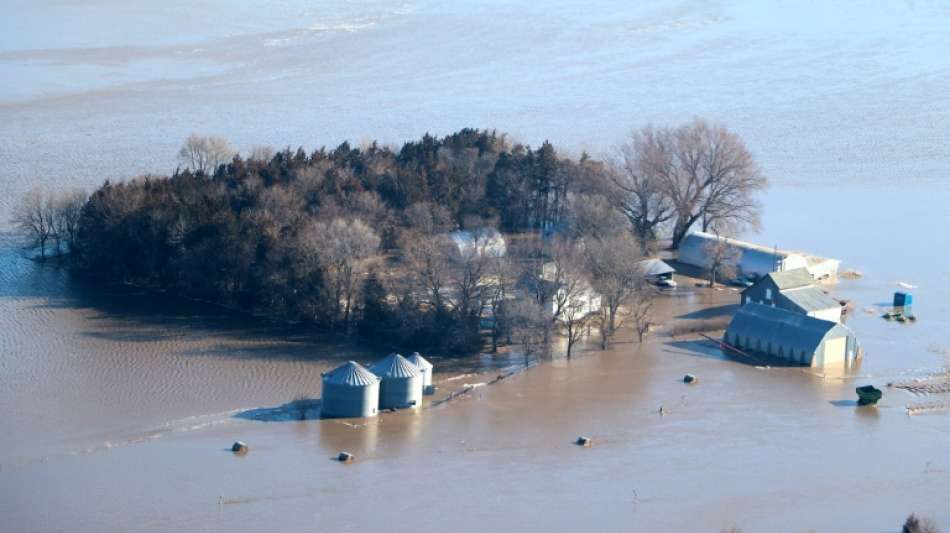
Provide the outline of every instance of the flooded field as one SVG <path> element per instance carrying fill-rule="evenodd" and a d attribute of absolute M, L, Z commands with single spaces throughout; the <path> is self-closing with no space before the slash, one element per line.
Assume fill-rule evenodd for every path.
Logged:
<path fill-rule="evenodd" d="M 108 3 L 83 11 L 71 2 L 29 4 L 15 24 L 0 20 L 0 74 L 19 81 L 0 88 L 0 228 L 5 228 L 12 199 L 34 184 L 93 187 L 106 178 L 170 170 L 180 141 L 191 131 L 229 135 L 241 150 L 260 144 L 305 146 L 376 137 L 392 141 L 469 126 L 496 127 L 535 144 L 547 137 L 570 150 L 602 152 L 634 125 L 700 116 L 723 121 L 745 137 L 774 185 L 763 198 L 764 224 L 755 241 L 834 257 L 865 276 L 840 282 L 832 292 L 856 304 L 848 321 L 867 354 L 856 372 L 758 367 L 727 357 L 707 342 L 663 333 L 675 321 L 727 312 L 738 294 L 685 287 L 657 303 L 661 329 L 642 346 L 626 339 L 604 353 L 589 345 L 574 360 L 553 360 L 450 402 L 367 421 L 293 420 L 283 406 L 298 398 L 320 398 L 320 373 L 346 359 L 372 362 L 383 353 L 318 335 L 128 291 L 90 292 L 52 265 L 39 266 L 20 257 L 14 237 L 0 235 L 0 514 L 8 531 L 233 531 L 288 530 L 367 531 L 593 530 L 893 531 L 914 510 L 950 529 L 950 411 L 908 416 L 906 407 L 950 398 L 948 393 L 921 395 L 885 386 L 950 370 L 950 237 L 950 180 L 950 71 L 944 63 L 946 8 L 939 4 L 841 3 L 832 8 L 779 2 L 768 10 L 743 2 L 509 6 L 486 3 L 283 3 L 271 9 L 243 2 L 201 2 L 194 19 L 175 17 L 176 3 Z M 484 356 L 461 361 L 435 360 L 440 393 L 491 379 L 519 359 Z M 913 286 L 917 324 L 888 323 L 879 317 L 895 290 Z M 885 396 L 877 408 L 856 408 L 854 386 L 882 386 Z M 244 458 L 225 451 L 238 438 L 252 447 Z M 357 454 L 347 467 L 330 459 L 343 449 Z M 80 14 L 93 29 L 62 30 Z M 571 444 L 579 434 L 595 439 L 589 450 Z M 154 28 L 181 23 L 184 30 L 171 36 Z M 681 383 L 687 371 L 700 377 L 696 386 Z"/>

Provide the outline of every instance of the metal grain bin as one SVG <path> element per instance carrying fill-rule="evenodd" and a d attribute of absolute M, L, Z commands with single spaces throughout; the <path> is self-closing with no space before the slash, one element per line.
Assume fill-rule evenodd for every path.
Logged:
<path fill-rule="evenodd" d="M 434 366 L 417 352 L 412 353 L 407 359 L 407 360 L 414 364 L 422 372 L 423 378 L 423 387 L 424 389 L 432 385 L 432 374 Z"/>
<path fill-rule="evenodd" d="M 399 354 L 393 353 L 370 367 L 370 371 L 380 378 L 379 409 L 395 408 L 412 408 L 421 406 L 423 391 L 423 375 L 418 367 Z"/>
<path fill-rule="evenodd" d="M 322 380 L 323 387 L 322 394 L 322 417 L 369 417 L 376 416 L 379 408 L 380 388 L 380 379 L 374 374 L 354 361 L 350 361 L 323 375 Z"/>

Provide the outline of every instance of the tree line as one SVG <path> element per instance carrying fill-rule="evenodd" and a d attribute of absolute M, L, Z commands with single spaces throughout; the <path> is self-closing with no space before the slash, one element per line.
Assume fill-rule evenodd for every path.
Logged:
<path fill-rule="evenodd" d="M 401 346 L 460 353 L 518 343 L 526 354 L 549 349 L 555 337 L 565 338 L 568 354 L 583 335 L 597 330 L 603 348 L 628 318 L 642 337 L 648 323 L 651 294 L 634 266 L 665 232 L 671 232 L 674 247 L 693 225 L 718 231 L 756 224 L 758 211 L 752 196 L 766 184 L 740 139 L 723 128 L 697 120 L 677 128 L 640 130 L 603 161 L 588 156 L 566 157 L 547 142 L 536 148 L 514 142 L 494 131 L 467 129 L 441 138 L 429 135 L 395 148 L 372 142 L 357 148 L 345 142 L 333 149 L 303 150 L 256 148 L 245 158 L 219 137 L 189 136 L 178 155 L 182 166 L 169 176 L 144 176 L 125 182 L 107 182 L 91 194 L 70 196 L 79 206 L 61 232 L 47 230 L 48 205 L 70 203 L 40 192 L 31 193 L 13 217 L 17 227 L 32 236 L 43 257 L 52 234 L 62 236 L 74 272 L 96 283 L 132 282 Z M 507 253 L 494 253 L 486 246 L 496 228 L 509 240 Z M 597 294 L 603 304 L 594 309 L 575 304 L 585 291 Z M 461 247 L 449 232 L 466 230 L 474 245 Z"/>

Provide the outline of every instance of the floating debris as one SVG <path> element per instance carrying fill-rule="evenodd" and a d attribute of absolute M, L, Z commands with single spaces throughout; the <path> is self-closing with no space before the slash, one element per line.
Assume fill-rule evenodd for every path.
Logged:
<path fill-rule="evenodd" d="M 950 393 L 950 375 L 947 374 L 924 380 L 920 379 L 908 382 L 893 383 L 894 387 L 906 390 L 915 394 L 929 394 Z"/>
<path fill-rule="evenodd" d="M 340 452 L 337 457 L 338 461 L 345 464 L 350 464 L 355 460 L 355 456 L 353 454 L 346 452 Z"/>
<path fill-rule="evenodd" d="M 592 439 L 588 437 L 584 436 L 580 436 L 576 439 L 575 444 L 582 447 L 591 447 L 592 445 Z"/>
<path fill-rule="evenodd" d="M 950 410 L 950 402 L 922 402 L 922 403 L 908 405 L 906 409 L 907 415 L 916 415 Z"/>
<path fill-rule="evenodd" d="M 840 277 L 853 280 L 862 278 L 864 276 L 863 273 L 855 269 L 849 269 L 839 274 L 839 278 Z"/>
<path fill-rule="evenodd" d="M 687 384 L 693 384 L 698 383 L 698 378 L 695 376 L 691 374 L 686 374 L 683 378 L 683 382 Z"/>
<path fill-rule="evenodd" d="M 233 453 L 242 455 L 247 453 L 249 449 L 246 443 L 241 441 L 237 441 L 232 444 L 231 450 Z"/>
<path fill-rule="evenodd" d="M 858 405 L 862 406 L 867 405 L 874 405 L 882 398 L 882 391 L 871 385 L 867 385 L 865 386 L 857 387 L 855 390 L 859 397 Z"/>

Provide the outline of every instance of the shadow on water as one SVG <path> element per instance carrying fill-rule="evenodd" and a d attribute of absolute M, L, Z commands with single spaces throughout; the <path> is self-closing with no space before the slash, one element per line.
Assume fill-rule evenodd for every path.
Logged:
<path fill-rule="evenodd" d="M 164 292 L 119 285 L 105 287 L 91 285 L 70 275 L 67 268 L 53 261 L 39 263 L 24 257 L 19 241 L 11 234 L 0 234 L 0 299 L 27 299 L 26 308 L 83 311 L 79 335 L 109 343 L 165 343 L 176 355 L 222 357 L 237 359 L 262 359 L 278 361 L 317 361 L 334 365 L 353 359 L 366 365 L 391 351 L 410 352 L 414 350 L 380 346 L 304 326 L 279 322 L 213 304 L 184 299 Z M 525 357 L 510 350 L 495 354 L 485 353 L 462 356 L 447 354 L 423 353 L 436 366 L 436 374 L 451 375 L 503 371 L 525 365 Z M 529 358 L 529 364 L 537 363 L 536 358 Z"/>
<path fill-rule="evenodd" d="M 789 367 L 800 368 L 808 368 L 803 365 L 772 357 L 757 355 L 743 356 L 733 352 L 723 350 L 706 340 L 677 340 L 664 342 L 666 346 L 679 349 L 681 353 L 692 356 L 731 361 L 751 366 Z"/>
<path fill-rule="evenodd" d="M 708 319 L 734 315 L 739 308 L 739 304 L 728 304 L 719 306 L 702 309 L 677 316 L 676 318 L 683 319 Z"/>
<path fill-rule="evenodd" d="M 276 407 L 251 409 L 234 414 L 232 418 L 264 422 L 290 422 L 297 421 L 318 420 L 322 418 L 321 413 L 322 403 L 322 399 L 299 399 Z"/>

